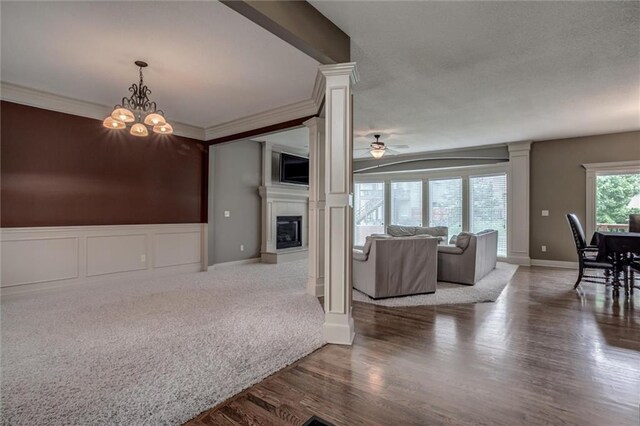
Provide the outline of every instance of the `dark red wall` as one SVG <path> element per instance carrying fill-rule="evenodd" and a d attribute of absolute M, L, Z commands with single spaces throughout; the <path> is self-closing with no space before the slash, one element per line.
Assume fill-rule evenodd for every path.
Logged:
<path fill-rule="evenodd" d="M 206 222 L 208 153 L 208 147 L 196 140 L 177 136 L 163 136 L 152 134 L 145 138 L 137 138 L 129 135 L 127 130 L 116 131 L 103 128 L 101 121 L 2 101 L 0 107 L 1 126 L 0 137 L 0 226 L 7 227 L 182 223 Z"/>

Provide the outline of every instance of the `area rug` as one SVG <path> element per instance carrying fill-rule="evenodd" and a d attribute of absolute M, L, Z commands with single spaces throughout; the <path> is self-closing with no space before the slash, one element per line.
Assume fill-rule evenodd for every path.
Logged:
<path fill-rule="evenodd" d="M 253 264 L 158 279 L 118 281 L 82 287 L 4 297 L 1 304 L 1 383 L 2 423 L 8 425 L 115 424 L 140 425 L 181 424 L 320 347 L 324 344 L 322 335 L 323 311 L 317 299 L 305 293 L 306 268 L 298 262 L 278 265 Z"/>
<path fill-rule="evenodd" d="M 462 285 L 444 282 L 438 282 L 436 292 L 432 294 L 398 297 L 376 300 L 354 289 L 353 294 L 353 300 L 356 301 L 385 306 L 396 307 L 427 305 L 458 304 L 488 302 L 495 302 L 503 290 L 515 273 L 517 269 L 517 265 L 498 262 L 495 269 L 473 286 Z"/>

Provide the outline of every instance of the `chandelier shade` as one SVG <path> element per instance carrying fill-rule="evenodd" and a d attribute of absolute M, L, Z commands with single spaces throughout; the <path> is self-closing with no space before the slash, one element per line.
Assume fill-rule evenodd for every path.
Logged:
<path fill-rule="evenodd" d="M 119 120 L 114 119 L 111 117 L 107 117 L 103 122 L 103 126 L 110 129 L 122 129 L 126 128 L 126 124 L 123 122 Z"/>
<path fill-rule="evenodd" d="M 150 113 L 152 114 L 148 114 L 145 118 L 144 123 L 145 124 L 149 126 L 155 126 L 163 124 L 166 124 L 166 121 L 163 116 L 157 113 Z"/>
<path fill-rule="evenodd" d="M 149 99 L 151 91 L 144 83 L 142 70 L 149 65 L 142 61 L 135 61 L 135 65 L 139 67 L 139 84 L 133 83 L 129 88 L 130 96 L 122 98 L 121 104 L 115 106 L 113 111 L 110 116 L 103 121 L 103 126 L 107 128 L 119 130 L 127 128 L 127 125 L 131 125 L 130 134 L 134 136 L 141 137 L 148 136 L 150 128 L 156 133 L 169 135 L 173 133 L 173 127 L 166 121 L 163 111 L 157 108 L 156 102 Z"/>
<path fill-rule="evenodd" d="M 148 131 L 146 126 L 141 123 L 136 123 L 131 127 L 130 132 L 130 134 L 134 136 L 141 137 L 148 136 Z"/>
<path fill-rule="evenodd" d="M 165 124 L 160 124 L 153 127 L 153 131 L 156 133 L 163 134 L 171 134 L 173 133 L 173 129 L 171 125 L 167 123 L 163 123 Z"/>
<path fill-rule="evenodd" d="M 135 117 L 133 113 L 127 109 L 125 108 L 115 108 L 113 112 L 111 114 L 111 118 L 126 123 L 131 123 L 135 121 Z"/>

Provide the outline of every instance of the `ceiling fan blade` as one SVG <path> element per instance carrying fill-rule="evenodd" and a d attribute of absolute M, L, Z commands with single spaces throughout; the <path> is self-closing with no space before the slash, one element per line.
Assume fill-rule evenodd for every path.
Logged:
<path fill-rule="evenodd" d="M 392 145 L 387 145 L 388 147 L 396 149 L 408 149 L 410 148 L 409 145 L 403 144 L 396 144 Z"/>
<path fill-rule="evenodd" d="M 359 151 L 361 152 L 354 151 L 354 158 L 362 159 L 365 158 L 373 158 L 369 152 L 367 151 Z"/>

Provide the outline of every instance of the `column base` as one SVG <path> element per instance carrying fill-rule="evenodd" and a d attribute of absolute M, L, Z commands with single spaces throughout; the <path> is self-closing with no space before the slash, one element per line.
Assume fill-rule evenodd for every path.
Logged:
<path fill-rule="evenodd" d="M 307 283 L 307 293 L 316 297 L 324 297 L 324 277 L 315 278 L 310 276 Z"/>
<path fill-rule="evenodd" d="M 323 335 L 326 341 L 331 344 L 352 345 L 355 335 L 355 330 L 353 318 L 349 315 L 343 315 L 329 314 L 325 316 L 325 321 L 323 325 Z"/>

